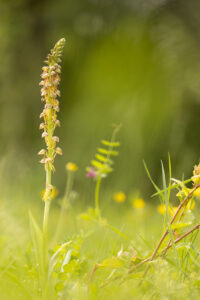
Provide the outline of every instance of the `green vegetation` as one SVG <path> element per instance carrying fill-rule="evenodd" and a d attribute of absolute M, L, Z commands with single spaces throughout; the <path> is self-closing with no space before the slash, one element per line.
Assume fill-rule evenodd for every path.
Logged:
<path fill-rule="evenodd" d="M 113 170 L 114 159 L 119 155 L 119 147 L 120 143 L 116 140 L 116 136 L 121 126 L 114 126 L 114 130 L 110 140 L 102 140 L 95 157 L 91 162 L 91 166 L 86 168 L 86 176 L 88 181 L 94 181 L 96 186 L 91 185 L 92 192 L 91 202 L 93 207 L 81 203 L 81 198 L 76 202 L 78 189 L 76 179 L 78 167 L 75 163 L 69 162 L 65 167 L 67 174 L 66 188 L 63 196 L 59 197 L 56 187 L 52 185 L 53 175 L 55 171 L 55 158 L 57 154 L 62 155 L 62 149 L 56 146 L 60 139 L 54 135 L 55 128 L 60 126 L 60 122 L 57 118 L 60 92 L 58 88 L 60 81 L 61 67 L 60 65 L 65 39 L 60 39 L 47 57 L 46 64 L 42 69 L 41 95 L 44 108 L 40 116 L 43 120 L 40 126 L 46 147 L 38 152 L 44 158 L 40 161 L 44 166 L 46 179 L 45 188 L 41 193 L 42 200 L 25 204 L 20 198 L 19 191 L 20 187 L 13 185 L 12 189 L 15 196 L 16 206 L 9 207 L 9 203 L 2 202 L 0 212 L 1 216 L 0 249 L 1 258 L 0 267 L 0 292 L 2 300 L 27 299 L 39 300 L 90 299 L 153 299 L 200 299 L 200 283 L 199 268 L 200 264 L 199 217 L 200 179 L 200 164 L 194 167 L 193 174 L 188 180 L 177 180 L 172 177 L 171 159 L 169 155 L 167 173 L 161 160 L 161 168 L 162 188 L 154 181 L 145 162 L 145 170 L 156 191 L 153 197 L 160 199 L 160 204 L 154 205 L 140 197 L 138 192 L 127 194 L 110 186 L 108 190 L 102 189 L 102 180 L 110 174 Z M 34 178 L 28 180 L 34 185 Z M 27 192 L 23 189 L 23 197 Z M 28 215 L 29 209 L 29 219 L 23 215 Z M 40 201 L 44 204 L 43 210 Z"/>

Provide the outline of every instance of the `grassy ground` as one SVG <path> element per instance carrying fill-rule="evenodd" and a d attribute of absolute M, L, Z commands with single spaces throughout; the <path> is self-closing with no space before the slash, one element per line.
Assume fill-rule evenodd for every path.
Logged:
<path fill-rule="evenodd" d="M 58 261 L 55 267 L 53 278 L 58 299 L 189 299 L 199 299 L 200 295 L 199 258 L 199 246 L 198 231 L 187 237 L 177 247 L 178 259 L 173 249 L 169 251 L 165 259 L 159 258 L 149 263 L 151 267 L 147 275 L 142 277 L 147 265 L 140 267 L 136 272 L 128 273 L 129 268 L 140 261 L 140 258 L 148 257 L 153 251 L 164 229 L 163 216 L 158 213 L 156 206 L 147 204 L 142 208 L 133 207 L 130 203 L 115 203 L 107 194 L 108 202 L 104 201 L 102 209 L 103 220 L 99 222 L 83 219 L 81 215 L 87 211 L 87 207 L 78 203 L 73 205 L 73 209 L 68 209 L 65 213 L 64 220 L 58 240 L 62 242 L 72 241 L 68 248 L 72 250 L 72 256 L 63 272 L 57 271 L 62 267 Z M 11 207 L 2 198 L 1 205 L 1 232 L 0 236 L 1 270 L 0 274 L 1 280 L 0 288 L 2 300 L 23 299 L 40 299 L 40 290 L 38 283 L 37 265 L 33 263 L 34 252 L 30 237 L 30 229 L 28 219 L 28 209 L 30 209 L 39 223 L 42 217 L 42 210 L 40 205 L 27 203 L 20 207 L 20 201 Z M 57 242 L 53 238 L 59 214 L 59 206 L 54 204 L 51 209 L 49 233 L 49 256 L 51 256 Z M 112 225 L 123 233 L 124 237 L 109 228 L 107 224 Z M 61 261 L 66 254 L 64 249 L 59 259 Z M 96 271 L 92 272 L 96 263 Z M 200 209 L 197 202 L 196 210 Z"/>

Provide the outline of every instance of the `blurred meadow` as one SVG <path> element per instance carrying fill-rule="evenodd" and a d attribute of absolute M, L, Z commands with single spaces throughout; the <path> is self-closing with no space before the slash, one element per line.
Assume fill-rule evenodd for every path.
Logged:
<path fill-rule="evenodd" d="M 154 189 L 146 173 L 143 163 L 145 161 L 156 184 L 163 186 L 162 178 L 161 159 L 167 168 L 169 152 L 172 164 L 172 176 L 181 180 L 192 177 L 193 166 L 199 163 L 200 153 L 199 125 L 200 105 L 200 2 L 196 0 L 186 1 L 178 0 L 28 0 L 0 0 L 0 138 L 0 252 L 2 258 L 0 280 L 11 266 L 16 269 L 16 276 L 23 277 L 23 271 L 19 271 L 18 265 L 26 265 L 25 258 L 20 254 L 26 251 L 30 241 L 28 211 L 32 211 L 41 226 L 43 207 L 41 192 L 45 187 L 45 174 L 43 166 L 39 162 L 38 151 L 44 146 L 39 129 L 39 116 L 42 110 L 39 82 L 43 62 L 49 51 L 60 38 L 65 37 L 66 43 L 62 58 L 61 94 L 59 118 L 62 127 L 56 129 L 64 155 L 55 159 L 56 170 L 51 182 L 58 190 L 58 196 L 52 203 L 50 215 L 50 231 L 52 235 L 57 222 L 59 211 L 59 201 L 64 193 L 67 179 L 66 162 L 73 162 L 79 167 L 75 174 L 71 207 L 66 217 L 61 237 L 76 234 L 81 230 L 90 232 L 83 242 L 82 251 L 84 258 L 88 257 L 88 274 L 94 262 L 99 262 L 119 250 L 130 246 L 129 240 L 122 241 L 121 237 L 112 232 L 104 231 L 102 227 L 93 229 L 74 215 L 78 216 L 94 204 L 94 181 L 86 176 L 86 169 L 94 155 L 102 139 L 110 140 L 113 130 L 113 124 L 122 125 L 116 139 L 120 142 L 119 155 L 115 159 L 114 172 L 108 176 L 102 184 L 100 195 L 100 205 L 104 216 L 112 224 L 125 233 L 135 246 L 139 242 L 138 254 L 142 248 L 146 254 L 149 243 L 152 251 L 159 237 L 162 226 L 162 217 L 157 207 L 160 203 L 158 198 L 151 198 Z M 138 290 L 132 290 L 129 281 L 123 290 L 114 285 L 105 288 L 98 293 L 96 285 L 92 286 L 91 299 L 118 299 L 137 298 L 144 294 L 143 299 L 187 299 L 191 290 L 187 291 L 187 284 L 173 285 L 169 295 L 166 287 L 165 292 L 157 269 L 151 282 L 159 282 L 150 295 L 145 285 L 140 295 Z M 1 300 L 20 299 L 30 299 L 18 288 L 11 290 L 12 283 L 6 277 L 1 284 Z M 82 276 L 80 285 L 68 294 L 69 299 L 88 299 L 82 284 L 86 277 Z M 163 262 L 159 262 L 164 275 L 171 277 L 171 270 L 164 268 Z M 194 290 L 193 299 L 198 299 L 199 295 Z M 173 193 L 173 202 L 177 204 Z M 146 241 L 142 240 L 144 236 L 148 237 Z"/>

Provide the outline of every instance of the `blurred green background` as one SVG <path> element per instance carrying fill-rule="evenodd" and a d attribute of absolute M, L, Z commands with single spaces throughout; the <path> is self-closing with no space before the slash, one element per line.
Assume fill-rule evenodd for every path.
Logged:
<path fill-rule="evenodd" d="M 59 118 L 62 126 L 57 132 L 64 155 L 56 159 L 56 172 L 53 182 L 62 193 L 66 181 L 65 164 L 69 161 L 75 162 L 79 167 L 76 177 L 76 186 L 81 202 L 89 204 L 92 200 L 92 182 L 85 177 L 85 167 L 89 165 L 102 138 L 110 138 L 113 124 L 123 123 L 118 138 L 121 143 L 120 156 L 116 159 L 115 170 L 105 182 L 104 188 L 113 192 L 121 190 L 127 193 L 138 190 L 141 196 L 146 197 L 152 193 L 152 188 L 146 176 L 142 161 L 145 160 L 156 182 L 160 182 L 160 159 L 167 163 L 168 151 L 171 156 L 173 172 L 173 177 L 191 176 L 193 165 L 199 162 L 200 138 L 199 122 L 200 110 L 200 2 L 196 0 L 185 1 L 181 0 L 61 0 L 0 0 L 0 137 L 0 179 L 1 195 L 6 195 L 10 199 L 14 199 L 17 192 L 23 201 L 36 201 L 44 184 L 45 175 L 37 153 L 44 145 L 39 130 L 39 115 L 42 110 L 42 104 L 40 100 L 40 89 L 38 85 L 44 59 L 57 40 L 64 36 L 67 40 L 62 63 L 62 73 L 61 94 Z"/>

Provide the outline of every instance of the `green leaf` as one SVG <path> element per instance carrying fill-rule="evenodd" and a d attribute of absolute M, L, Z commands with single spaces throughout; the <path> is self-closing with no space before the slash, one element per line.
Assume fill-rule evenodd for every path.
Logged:
<path fill-rule="evenodd" d="M 62 282 L 60 282 L 55 285 L 55 289 L 57 293 L 63 290 L 65 286 L 64 285 Z"/>
<path fill-rule="evenodd" d="M 102 162 L 106 162 L 107 160 L 107 158 L 102 155 L 98 154 L 95 155 L 95 156 L 98 160 Z"/>
<path fill-rule="evenodd" d="M 98 151 L 99 152 L 103 154 L 108 155 L 109 153 L 109 151 L 103 148 L 99 148 L 97 149 Z"/>
<path fill-rule="evenodd" d="M 166 208 L 166 214 L 167 218 L 168 226 L 169 233 L 172 244 L 172 248 L 175 252 L 176 253 L 177 261 L 179 264 L 179 259 L 177 249 L 176 251 L 176 246 L 174 241 L 174 237 L 170 221 L 168 206 L 169 208 L 169 199 L 170 193 L 167 192 L 166 179 L 164 167 L 163 163 L 161 160 L 162 173 L 162 177 L 164 193 L 164 196 Z M 170 165 L 170 161 L 169 163 L 169 172 L 171 176 Z"/>
<path fill-rule="evenodd" d="M 170 190 L 168 189 L 172 190 L 179 187 L 180 186 L 182 186 L 192 181 L 192 178 L 188 179 L 184 181 L 179 181 L 179 183 L 171 185 L 170 189 L 168 186 L 167 190 Z M 164 192 L 164 190 L 160 190 L 160 191 L 153 194 L 152 197 L 154 197 L 160 194 L 163 194 Z"/>
<path fill-rule="evenodd" d="M 116 156 L 120 153 L 117 151 L 109 151 L 103 148 L 98 148 L 98 152 L 102 153 L 103 154 L 108 155 L 109 154 L 113 156 Z"/>
<path fill-rule="evenodd" d="M 190 223 L 178 223 L 176 224 L 172 224 L 171 227 L 173 230 L 176 229 L 180 229 L 188 226 L 192 224 Z"/>
<path fill-rule="evenodd" d="M 58 249 L 53 255 L 50 260 L 49 265 L 49 270 L 48 275 L 50 276 L 52 273 L 55 265 L 56 265 L 58 257 L 61 252 L 65 247 L 70 245 L 72 242 L 73 241 L 69 241 L 65 243 L 64 243 L 61 245 L 60 246 Z"/>
<path fill-rule="evenodd" d="M 107 174 L 112 172 L 113 170 L 114 169 L 108 166 L 104 166 L 106 167 L 103 169 L 103 172 Z"/>
<path fill-rule="evenodd" d="M 71 254 L 72 250 L 68 250 L 65 257 L 61 267 L 61 272 L 65 271 L 64 270 L 64 267 L 68 264 L 71 258 Z"/>
<path fill-rule="evenodd" d="M 8 277 L 16 284 L 27 294 L 28 298 L 29 299 L 33 299 L 31 294 L 29 293 L 28 288 L 25 287 L 27 286 L 22 283 L 24 280 L 22 281 L 16 276 L 12 273 L 7 271 L 5 272 Z"/>
<path fill-rule="evenodd" d="M 110 257 L 112 258 L 108 258 L 103 261 L 99 266 L 100 267 L 104 268 L 106 267 L 117 268 L 121 266 L 121 262 L 118 258 L 114 257 Z"/>
<path fill-rule="evenodd" d="M 167 191 L 168 189 L 168 200 L 170 197 L 171 183 L 172 171 L 171 164 L 171 160 L 169 152 L 168 154 L 169 168 L 169 185 Z"/>
<path fill-rule="evenodd" d="M 96 154 L 95 156 L 99 161 L 105 163 L 103 164 L 107 163 L 109 166 L 109 164 L 113 164 L 113 161 L 107 157 L 102 156 L 104 155 Z"/>
<path fill-rule="evenodd" d="M 120 143 L 118 142 L 110 142 L 106 140 L 102 140 L 102 142 L 101 140 L 102 144 L 106 145 L 104 146 L 113 147 L 119 147 L 120 145 Z"/>
<path fill-rule="evenodd" d="M 88 214 L 84 213 L 83 213 L 84 214 L 80 214 L 80 218 L 84 219 L 85 220 L 89 220 L 89 221 L 94 219 L 95 218 Z"/>
<path fill-rule="evenodd" d="M 119 235 L 126 239 L 128 239 L 128 237 L 126 235 L 116 228 L 108 223 L 106 223 L 106 226 Z"/>
<path fill-rule="evenodd" d="M 103 164 L 95 160 L 93 160 L 92 159 L 91 164 L 98 169 L 102 169 L 103 168 Z"/>
<path fill-rule="evenodd" d="M 184 218 L 184 222 L 187 223 L 191 223 L 195 220 L 195 216 L 194 215 L 190 209 L 187 209 L 185 212 Z"/>
<path fill-rule="evenodd" d="M 110 151 L 110 155 L 115 156 L 116 156 L 120 153 L 117 151 Z"/>
<path fill-rule="evenodd" d="M 147 175 L 151 182 L 154 187 L 159 194 L 161 191 L 155 183 L 152 178 L 146 164 L 144 160 L 143 161 L 144 167 L 146 171 Z M 163 199 L 164 200 L 162 193 L 161 196 Z"/>

